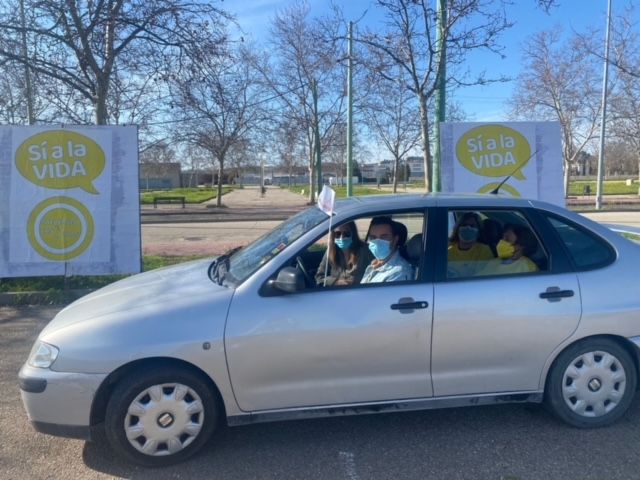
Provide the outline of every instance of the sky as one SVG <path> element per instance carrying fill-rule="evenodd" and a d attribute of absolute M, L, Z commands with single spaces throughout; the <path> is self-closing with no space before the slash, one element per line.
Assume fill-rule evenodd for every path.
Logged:
<path fill-rule="evenodd" d="M 526 39 L 534 33 L 560 25 L 567 36 L 574 31 L 582 33 L 595 32 L 601 33 L 605 29 L 607 0 L 557 0 L 558 5 L 548 15 L 537 6 L 535 0 L 513 0 L 513 5 L 507 8 L 507 17 L 516 24 L 501 36 L 500 42 L 504 49 L 504 60 L 493 54 L 472 54 L 468 59 L 468 67 L 471 72 L 487 71 L 487 75 L 504 76 L 515 78 L 521 70 L 522 66 L 521 48 Z M 506 120 L 508 108 L 507 101 L 512 94 L 514 81 L 483 86 L 468 87 L 454 91 L 453 97 L 462 106 L 470 121 L 495 121 Z M 223 6 L 235 16 L 244 33 L 259 44 L 264 44 L 268 38 L 270 21 L 278 10 L 291 4 L 294 0 L 225 0 Z M 383 14 L 380 8 L 375 6 L 374 0 L 338 0 L 334 2 L 343 9 L 346 20 L 359 21 L 358 25 L 363 25 L 374 29 L 383 22 Z M 312 15 L 320 16 L 328 12 L 328 0 L 309 0 Z M 620 11 L 632 0 L 613 0 L 613 13 Z"/>

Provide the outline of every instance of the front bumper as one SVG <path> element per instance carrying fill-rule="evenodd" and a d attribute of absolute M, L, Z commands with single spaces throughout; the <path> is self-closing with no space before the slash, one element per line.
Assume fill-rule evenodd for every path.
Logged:
<path fill-rule="evenodd" d="M 22 399 L 29 418 L 35 429 L 41 432 L 53 435 L 75 438 L 90 439 L 90 417 L 92 404 L 96 391 L 107 375 L 103 374 L 94 374 L 58 372 L 49 369 L 35 368 L 25 364 L 20 371 L 19 378 Z"/>

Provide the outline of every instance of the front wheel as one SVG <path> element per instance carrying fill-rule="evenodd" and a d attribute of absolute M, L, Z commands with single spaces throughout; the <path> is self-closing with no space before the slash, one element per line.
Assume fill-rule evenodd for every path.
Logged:
<path fill-rule="evenodd" d="M 154 367 L 137 371 L 124 379 L 116 386 L 107 406 L 105 422 L 105 432 L 110 444 L 119 455 L 135 463 L 145 466 L 163 466 L 179 462 L 196 453 L 209 439 L 217 424 L 218 416 L 215 397 L 209 385 L 198 375 L 186 369 L 173 367 L 163 368 Z"/>
<path fill-rule="evenodd" d="M 574 426 L 582 428 L 600 427 L 610 424 L 621 417 L 628 409 L 634 397 L 637 381 L 637 373 L 635 365 L 628 352 L 617 343 L 609 339 L 589 339 L 569 347 L 558 356 L 549 374 L 546 392 L 546 403 L 557 417 Z"/>

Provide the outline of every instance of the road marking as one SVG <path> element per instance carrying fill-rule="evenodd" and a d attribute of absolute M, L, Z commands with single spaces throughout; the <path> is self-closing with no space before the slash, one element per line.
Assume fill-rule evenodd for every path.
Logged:
<path fill-rule="evenodd" d="M 354 453 L 342 451 L 338 453 L 343 464 L 346 475 L 349 480 L 360 480 L 356 470 L 355 457 Z"/>

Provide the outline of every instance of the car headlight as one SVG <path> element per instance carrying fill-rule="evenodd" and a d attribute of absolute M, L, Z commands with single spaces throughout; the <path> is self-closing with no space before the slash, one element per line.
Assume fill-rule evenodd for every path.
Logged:
<path fill-rule="evenodd" d="M 38 368 L 49 368 L 54 363 L 60 350 L 55 346 L 38 340 L 32 349 L 28 361 L 28 365 Z"/>

